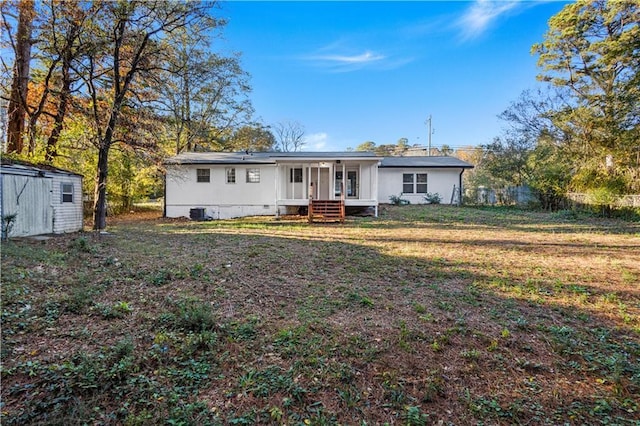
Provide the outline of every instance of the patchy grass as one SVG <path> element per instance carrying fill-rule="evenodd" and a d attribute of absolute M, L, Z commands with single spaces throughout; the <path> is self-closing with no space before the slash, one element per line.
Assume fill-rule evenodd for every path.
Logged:
<path fill-rule="evenodd" d="M 2 424 L 296 424 L 561 424 L 636 424 L 640 415 L 640 223 L 572 217 L 507 209 L 404 206 L 382 208 L 380 218 L 350 218 L 345 225 L 308 225 L 304 220 L 263 218 L 198 223 L 137 217 L 112 220 L 111 237 L 89 233 L 59 236 L 43 241 L 16 239 L 2 244 Z"/>

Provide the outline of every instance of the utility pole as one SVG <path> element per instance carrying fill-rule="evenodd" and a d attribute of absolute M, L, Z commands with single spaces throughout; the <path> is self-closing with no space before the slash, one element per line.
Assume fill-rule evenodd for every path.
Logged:
<path fill-rule="evenodd" d="M 429 116 L 425 122 L 428 126 L 428 151 L 427 155 L 430 156 L 431 156 L 431 145 L 432 125 L 432 117 L 430 114 Z"/>

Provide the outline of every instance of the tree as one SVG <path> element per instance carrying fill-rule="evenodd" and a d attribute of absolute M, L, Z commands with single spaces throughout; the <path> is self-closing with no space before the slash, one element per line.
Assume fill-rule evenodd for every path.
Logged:
<path fill-rule="evenodd" d="M 447 144 L 443 144 L 440 150 L 441 154 L 444 156 L 448 156 L 452 154 L 453 154 L 454 150 Z"/>
<path fill-rule="evenodd" d="M 584 189 L 594 185 L 620 189 L 621 184 L 627 190 L 639 187 L 640 175 L 634 152 L 640 138 L 640 25 L 640 4 L 635 1 L 619 1 L 591 0 L 570 3 L 549 20 L 549 28 L 542 43 L 534 45 L 532 51 L 538 55 L 538 64 L 542 69 L 539 79 L 553 85 L 566 101 L 563 108 L 555 110 L 551 116 L 555 125 L 571 136 L 564 140 L 565 147 L 575 156 L 574 163 L 579 169 L 573 184 Z M 607 158 L 612 159 L 607 166 Z"/>
<path fill-rule="evenodd" d="M 21 0 L 18 4 L 18 21 L 15 39 L 10 37 L 15 58 L 13 69 L 13 76 L 8 106 L 7 152 L 21 153 L 24 145 L 23 141 L 28 92 L 29 72 L 31 58 L 32 30 L 35 8 L 33 0 Z M 3 29 L 11 34 L 11 26 L 7 18 L 9 13 L 7 9 L 8 5 L 3 3 L 2 8 Z"/>
<path fill-rule="evenodd" d="M 64 121 L 69 109 L 73 93 L 77 88 L 78 77 L 74 72 L 74 63 L 78 58 L 83 47 L 79 42 L 79 37 L 83 30 L 87 19 L 97 8 L 95 4 L 84 4 L 59 0 L 44 0 L 37 2 L 32 12 L 34 16 L 29 25 L 31 34 L 30 55 L 30 65 L 26 77 L 28 81 L 22 117 L 15 125 L 21 125 L 19 141 L 28 140 L 28 156 L 33 158 L 44 152 L 44 160 L 51 163 L 57 155 L 57 147 L 63 128 Z M 14 35 L 11 30 L 12 14 L 13 9 L 20 10 L 27 2 L 22 2 L 12 9 L 9 4 L 3 4 L 2 10 L 3 26 L 11 46 L 18 46 L 22 38 L 19 34 Z M 14 69 L 20 68 L 20 56 L 14 47 Z M 46 140 L 45 148 L 38 147 L 39 142 Z M 24 128 L 25 114 L 28 118 L 28 125 Z M 3 61 L 4 69 L 8 67 Z"/>
<path fill-rule="evenodd" d="M 123 109 L 145 101 L 144 86 L 135 79 L 147 78 L 160 72 L 166 62 L 167 47 L 172 43 L 172 35 L 181 28 L 199 24 L 204 25 L 201 29 L 205 32 L 209 18 L 207 4 L 195 2 L 167 2 L 155 1 L 101 2 L 102 13 L 96 16 L 84 40 L 90 48 L 85 53 L 80 74 L 84 80 L 90 99 L 88 112 L 92 119 L 94 142 L 98 152 L 94 205 L 94 229 L 98 230 L 106 228 L 106 193 L 110 150 L 117 137 Z"/>
<path fill-rule="evenodd" d="M 94 229 L 103 229 L 106 224 L 106 191 L 126 205 L 138 191 L 155 190 L 157 172 L 161 157 L 186 148 L 223 148 L 222 142 L 230 140 L 236 127 L 248 121 L 253 111 L 248 99 L 248 75 L 240 69 L 239 56 L 223 57 L 210 51 L 209 40 L 216 35 L 212 30 L 223 26 L 224 22 L 214 18 L 211 12 L 214 2 L 168 2 L 160 0 L 137 0 L 78 2 L 58 0 L 1 1 L 2 21 L 2 48 L 14 55 L 2 55 L 2 107 L 9 105 L 13 75 L 26 75 L 26 89 L 15 90 L 24 109 L 21 120 L 13 121 L 22 125 L 14 144 L 29 140 L 28 155 L 32 161 L 44 161 L 89 175 L 92 166 L 95 170 Z M 31 44 L 29 70 L 17 72 L 20 61 L 18 40 L 28 40 Z M 31 37 L 17 36 L 24 33 L 20 11 L 33 5 L 35 15 L 29 23 Z M 146 176 L 144 185 L 130 184 L 142 173 Z M 118 173 L 108 185 L 107 179 L 110 166 Z M 182 135 L 175 131 L 180 125 L 183 130 Z M 108 155 L 113 147 L 117 148 L 114 155 Z M 167 149 L 169 139 L 174 148 Z"/>
<path fill-rule="evenodd" d="M 50 1 L 50 7 L 51 17 L 48 29 L 52 39 L 48 46 L 54 59 L 50 62 L 54 64 L 60 61 L 60 69 L 57 88 L 53 90 L 57 97 L 55 108 L 51 115 L 53 120 L 51 131 L 47 139 L 45 161 L 51 162 L 58 154 L 58 144 L 63 128 L 72 94 L 74 90 L 73 86 L 80 79 L 73 73 L 74 63 L 82 54 L 82 46 L 79 42 L 86 20 L 95 9 L 93 8 L 84 9 L 74 2 L 60 3 Z M 32 139 L 35 135 L 35 120 L 30 120 L 34 122 L 30 133 Z M 50 91 L 47 84 L 46 92 Z M 55 16 L 57 11 L 60 16 Z"/>
<path fill-rule="evenodd" d="M 501 186 L 520 186 L 526 184 L 531 174 L 527 161 L 530 148 L 529 144 L 524 140 L 520 138 L 505 136 L 507 137 L 496 137 L 492 143 L 484 146 L 484 156 L 482 160 L 481 165 L 495 180 L 494 184 L 498 184 Z"/>
<path fill-rule="evenodd" d="M 233 135 L 231 139 L 226 145 L 226 149 L 234 151 L 261 152 L 274 151 L 277 144 L 276 139 L 269 129 L 267 127 L 259 125 L 246 125 L 237 130 Z"/>
<path fill-rule="evenodd" d="M 279 150 L 283 152 L 294 152 L 299 151 L 305 146 L 305 130 L 303 125 L 296 121 L 285 121 L 274 124 L 273 128 L 278 145 Z"/>
<path fill-rule="evenodd" d="M 540 203 L 542 208 L 555 211 L 564 207 L 567 189 L 572 177 L 571 171 L 572 167 L 572 163 L 570 159 L 558 144 L 554 140 L 547 138 L 541 138 L 536 147 L 527 156 L 527 168 L 531 172 L 527 183 L 531 187 Z"/>
<path fill-rule="evenodd" d="M 376 147 L 376 146 L 375 142 L 371 141 L 367 141 L 362 143 L 355 148 L 355 151 L 375 151 Z"/>
<path fill-rule="evenodd" d="M 195 150 L 196 146 L 211 148 L 211 142 L 220 138 L 231 129 L 247 123 L 253 111 L 247 96 L 251 89 L 248 80 L 248 74 L 241 69 L 239 62 L 239 55 L 224 57 L 211 52 L 208 35 L 201 32 L 199 27 L 185 27 L 178 30 L 173 44 L 167 47 L 170 51 L 168 67 L 151 84 L 158 94 L 156 101 L 158 109 L 167 118 L 166 122 L 175 140 L 175 153 Z M 217 29 L 225 25 L 224 20 L 214 22 Z"/>

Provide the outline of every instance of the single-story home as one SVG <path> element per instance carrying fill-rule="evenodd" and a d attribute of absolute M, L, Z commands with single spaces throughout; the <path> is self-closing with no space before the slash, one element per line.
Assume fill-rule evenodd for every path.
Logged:
<path fill-rule="evenodd" d="M 376 215 L 379 203 L 388 203 L 391 195 L 399 195 L 413 203 L 426 203 L 424 196 L 428 193 L 439 193 L 443 203 L 459 202 L 463 171 L 474 166 L 454 157 L 380 157 L 371 152 L 348 151 L 344 152 L 246 152 L 234 153 L 212 152 L 186 152 L 165 160 L 166 173 L 164 213 L 166 217 L 197 217 L 220 219 L 258 215 L 276 215 L 296 213 L 302 208 L 312 207 L 314 201 L 340 201 L 345 208 L 372 208 Z"/>
<path fill-rule="evenodd" d="M 74 232 L 82 230 L 83 226 L 82 175 L 50 166 L 38 165 L 3 159 L 0 168 L 0 215 L 2 219 L 4 231 L 5 218 L 15 215 L 8 237 L 17 237 Z"/>
<path fill-rule="evenodd" d="M 403 157 L 384 157 L 381 161 L 379 167 L 379 202 L 388 202 L 391 196 L 399 196 L 413 204 L 423 204 L 427 202 L 424 195 L 429 194 L 438 195 L 442 204 L 460 204 L 462 199 L 462 176 L 465 169 L 474 168 L 471 164 L 451 156 L 407 156 Z"/>

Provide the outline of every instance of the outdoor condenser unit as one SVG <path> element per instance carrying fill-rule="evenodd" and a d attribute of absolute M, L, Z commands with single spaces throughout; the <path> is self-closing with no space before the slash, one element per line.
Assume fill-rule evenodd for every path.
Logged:
<path fill-rule="evenodd" d="M 203 208 L 194 208 L 190 209 L 190 219 L 196 221 L 204 221 L 205 219 L 205 209 Z"/>

